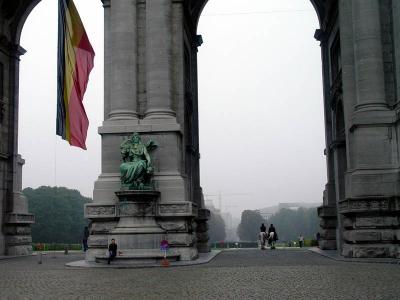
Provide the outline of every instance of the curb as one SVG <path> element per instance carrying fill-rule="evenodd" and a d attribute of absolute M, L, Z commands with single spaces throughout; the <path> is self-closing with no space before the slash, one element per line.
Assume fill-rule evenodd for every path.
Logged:
<path fill-rule="evenodd" d="M 132 264 L 118 264 L 120 265 L 113 264 L 109 265 L 98 263 L 92 262 L 88 262 L 84 260 L 72 262 L 64 264 L 68 267 L 74 269 L 91 268 L 96 268 L 109 269 L 107 268 L 116 269 L 127 269 L 150 268 L 163 268 L 162 264 L 136 264 L 138 265 Z M 213 250 L 208 253 L 200 253 L 198 259 L 191 261 L 182 261 L 170 262 L 170 267 L 178 267 L 198 265 L 209 263 L 213 259 L 223 251 Z"/>
<path fill-rule="evenodd" d="M 391 264 L 395 264 L 400 265 L 400 259 L 390 258 L 349 258 L 343 257 L 337 254 L 337 251 L 331 249 L 332 253 L 328 252 L 331 250 L 322 250 L 318 248 L 309 248 L 308 251 L 315 253 L 315 254 L 323 256 L 336 261 L 339 261 L 351 263 L 370 263 Z"/>

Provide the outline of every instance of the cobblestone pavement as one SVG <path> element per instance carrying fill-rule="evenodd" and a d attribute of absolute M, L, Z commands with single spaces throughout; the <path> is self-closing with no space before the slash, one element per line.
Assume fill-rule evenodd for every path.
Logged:
<path fill-rule="evenodd" d="M 66 262 L 83 259 L 83 254 L 58 255 L 49 254 L 43 257 L 43 264 L 39 265 L 37 257 L 27 257 L 0 261 L 0 299 L 295 299 L 348 299 L 357 300 L 400 299 L 400 265 L 338 262 L 318 255 L 306 250 L 237 250 L 221 252 L 211 263 L 203 265 L 169 268 L 121 269 L 74 269 L 65 267 Z"/>

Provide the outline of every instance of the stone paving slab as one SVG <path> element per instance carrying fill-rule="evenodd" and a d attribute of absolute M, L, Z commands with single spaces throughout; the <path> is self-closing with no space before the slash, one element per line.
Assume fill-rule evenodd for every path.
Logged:
<path fill-rule="evenodd" d="M 206 299 L 256 299 L 359 300 L 399 300 L 400 266 L 392 264 L 358 263 L 337 261 L 314 253 L 308 250 L 254 250 L 223 251 L 207 264 L 168 268 L 117 269 L 113 268 L 69 268 L 64 264 L 83 259 L 85 255 L 78 253 L 49 255 L 43 256 L 43 264 L 38 264 L 38 257 L 26 257 L 0 261 L 0 299 L 97 299 L 133 299 L 137 300 L 146 299 L 155 300 Z"/>
<path fill-rule="evenodd" d="M 162 267 L 160 263 L 155 264 L 151 263 L 139 264 L 122 264 L 124 263 L 113 264 L 111 263 L 110 265 L 103 263 L 88 262 L 84 260 L 77 261 L 66 263 L 66 266 L 70 267 L 79 268 L 114 268 L 118 269 L 135 268 L 147 268 Z M 186 266 L 190 266 L 204 264 L 208 263 L 223 251 L 217 250 L 213 250 L 208 253 L 200 253 L 198 260 L 188 261 L 170 261 L 170 267 Z"/>
<path fill-rule="evenodd" d="M 312 252 L 337 261 L 350 262 L 372 263 L 376 263 L 395 264 L 399 264 L 400 266 L 400 259 L 392 258 L 347 258 L 340 255 L 339 254 L 336 250 L 322 250 L 318 248 L 315 247 L 307 249 Z M 399 294 L 399 298 L 400 300 L 400 296 Z"/>

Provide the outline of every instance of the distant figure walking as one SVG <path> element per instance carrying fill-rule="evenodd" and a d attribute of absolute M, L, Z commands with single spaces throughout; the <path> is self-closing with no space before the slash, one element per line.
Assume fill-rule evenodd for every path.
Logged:
<path fill-rule="evenodd" d="M 111 243 L 108 248 L 109 252 L 108 263 L 109 265 L 111 261 L 116 257 L 117 253 L 117 245 L 115 241 L 115 239 L 111 239 Z"/>
<path fill-rule="evenodd" d="M 277 239 L 278 241 L 278 237 L 276 229 L 273 225 L 274 224 L 270 224 L 270 226 L 268 230 L 268 244 L 269 244 L 271 249 L 275 249 L 275 245 Z"/>
<path fill-rule="evenodd" d="M 302 234 L 300 234 L 299 239 L 299 247 L 302 248 L 304 243 L 304 238 Z"/>
<path fill-rule="evenodd" d="M 88 244 L 89 230 L 88 226 L 85 226 L 84 231 L 82 242 L 83 244 L 83 250 L 85 253 L 88 249 Z"/>
<path fill-rule="evenodd" d="M 260 228 L 259 239 L 260 237 L 261 250 L 265 250 L 266 236 L 267 238 L 266 233 L 266 227 L 263 222 Z"/>

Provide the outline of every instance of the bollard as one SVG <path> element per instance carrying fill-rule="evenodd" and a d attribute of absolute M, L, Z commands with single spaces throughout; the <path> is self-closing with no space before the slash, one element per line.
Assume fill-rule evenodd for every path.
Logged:
<path fill-rule="evenodd" d="M 42 264 L 42 252 L 39 252 L 38 255 L 38 264 Z"/>
<path fill-rule="evenodd" d="M 68 246 L 67 244 L 64 248 L 64 255 L 68 255 Z"/>

